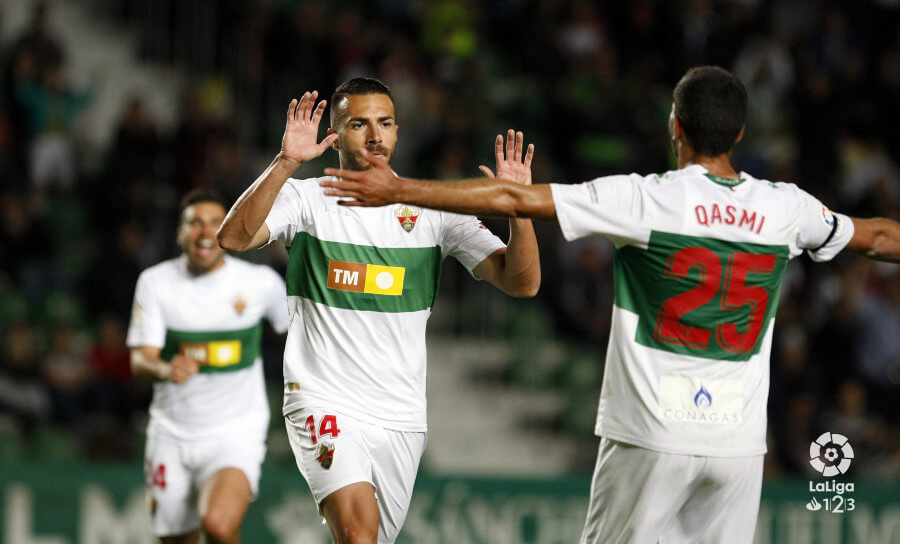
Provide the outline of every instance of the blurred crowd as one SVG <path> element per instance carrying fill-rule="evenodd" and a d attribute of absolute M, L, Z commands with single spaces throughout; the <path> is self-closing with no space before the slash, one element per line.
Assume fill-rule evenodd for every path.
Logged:
<path fill-rule="evenodd" d="M 52 32 L 52 3 L 36 2 L 30 24 L 3 46 L 0 112 L 0 319 L 4 336 L 0 358 L 0 431 L 26 438 L 49 426 L 78 434 L 91 456 L 132 455 L 130 443 L 93 439 L 134 433 L 146 407 L 148 388 L 131 381 L 124 338 L 135 281 L 141 269 L 178 253 L 174 240 L 177 196 L 196 186 L 213 186 L 234 200 L 279 148 L 286 104 L 307 89 L 325 95 L 348 77 L 375 76 L 394 91 L 401 133 L 393 168 L 402 175 L 448 179 L 477 176 L 479 164 L 492 165 L 493 137 L 508 128 L 520 129 L 536 147 L 535 182 L 577 182 L 612 173 L 665 171 L 673 166 L 666 126 L 673 86 L 688 66 L 714 63 L 731 69 L 748 87 L 751 108 L 745 137 L 735 153 L 736 166 L 760 178 L 796 183 L 836 210 L 853 215 L 900 218 L 900 139 L 892 133 L 900 123 L 900 6 L 890 1 L 639 0 L 604 2 L 581 0 L 370 0 L 366 1 L 234 0 L 91 0 L 95 14 L 138 34 L 142 61 L 178 68 L 188 79 L 176 127 L 163 131 L 139 93 L 129 100 L 109 149 L 89 150 L 79 136 L 79 115 L 94 104 L 93 89 L 71 87 L 66 48 Z M 809 442 L 827 429 L 847 435 L 859 452 L 853 469 L 878 478 L 900 476 L 900 268 L 847 257 L 815 267 L 803 256 L 791 264 L 781 297 L 771 366 L 769 474 L 807 474 Z M 597 444 L 591 437 L 612 305 L 612 244 L 600 238 L 565 244 L 555 226 L 539 225 L 544 285 L 530 306 L 489 298 L 500 309 L 478 310 L 486 292 L 448 265 L 439 302 L 456 317 L 436 323 L 437 332 L 510 338 L 512 342 L 566 338 L 571 352 L 553 369 L 526 353 L 495 379 L 514 388 L 560 388 L 571 401 L 547 426 L 584 442 L 585 455 L 573 460 L 573 470 L 589 468 Z M 313 176 L 337 160 L 332 153 L 298 174 Z M 281 269 L 283 262 L 274 250 L 255 257 Z M 281 364 L 276 352 L 267 377 L 278 382 Z M 502 234 L 506 225 L 492 220 L 488 226 Z M 103 156 L 89 165 L 88 154 Z"/>

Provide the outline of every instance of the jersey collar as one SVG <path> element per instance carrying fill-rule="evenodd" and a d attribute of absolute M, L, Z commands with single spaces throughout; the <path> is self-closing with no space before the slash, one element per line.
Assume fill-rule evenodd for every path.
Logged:
<path fill-rule="evenodd" d="M 692 169 L 704 175 L 708 179 L 714 183 L 721 186 L 733 189 L 746 181 L 746 177 L 743 172 L 739 172 L 739 179 L 725 178 L 710 174 L 706 168 L 698 164 L 693 164 L 685 168 L 685 170 L 690 170 Z"/>

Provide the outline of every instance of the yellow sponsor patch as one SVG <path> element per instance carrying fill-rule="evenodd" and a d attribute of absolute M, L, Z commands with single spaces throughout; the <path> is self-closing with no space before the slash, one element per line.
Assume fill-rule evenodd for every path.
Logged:
<path fill-rule="evenodd" d="M 328 279 L 327 288 L 353 292 L 360 292 L 383 295 L 398 296 L 402 294 L 405 274 L 405 268 L 330 260 L 328 268 Z"/>
<path fill-rule="evenodd" d="M 389 267 L 369 264 L 367 267 L 365 286 L 365 292 L 377 294 L 398 296 L 402 294 L 403 285 L 405 273 L 405 268 L 401 267 Z"/>
<path fill-rule="evenodd" d="M 231 341 L 215 341 L 209 342 L 208 356 L 210 366 L 227 366 L 235 364 L 241 361 L 241 343 L 238 339 Z"/>
<path fill-rule="evenodd" d="M 242 349 L 241 340 L 229 340 L 227 341 L 214 341 L 203 343 L 182 343 L 180 352 L 184 355 L 196 361 L 201 365 L 206 365 L 220 367 L 230 366 L 241 362 Z"/>

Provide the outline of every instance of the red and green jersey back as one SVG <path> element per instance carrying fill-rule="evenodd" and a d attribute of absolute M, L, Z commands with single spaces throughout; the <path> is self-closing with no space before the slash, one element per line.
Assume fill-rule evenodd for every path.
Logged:
<path fill-rule="evenodd" d="M 807 251 L 813 260 L 829 260 L 846 245 L 853 233 L 852 220 L 829 211 L 823 204 L 794 185 L 760 180 L 741 172 L 740 179 L 726 180 L 710 175 L 702 166 L 694 165 L 660 175 L 609 176 L 578 185 L 551 185 L 559 226 L 567 240 L 599 235 L 609 238 L 615 245 L 615 299 L 596 428 L 597 435 L 658 451 L 688 455 L 749 456 L 765 453 L 766 417 L 772 337 L 781 284 L 789 260 Z"/>
<path fill-rule="evenodd" d="M 625 246 L 617 250 L 615 259 L 616 289 L 615 305 L 638 315 L 639 321 L 635 341 L 645 346 L 684 355 L 730 361 L 746 361 L 759 352 L 762 338 L 776 312 L 781 282 L 789 259 L 788 246 L 728 242 L 720 240 L 653 231 L 647 249 Z"/>

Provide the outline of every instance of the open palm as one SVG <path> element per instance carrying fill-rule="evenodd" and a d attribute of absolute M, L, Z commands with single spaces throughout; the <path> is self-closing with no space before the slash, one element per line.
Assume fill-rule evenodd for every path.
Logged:
<path fill-rule="evenodd" d="M 529 144 L 523 160 L 524 136 L 522 132 L 516 132 L 509 128 L 507 138 L 504 155 L 503 136 L 498 134 L 495 142 L 496 174 L 489 168 L 483 165 L 479 166 L 480 170 L 488 177 L 505 179 L 525 185 L 531 185 L 532 181 L 531 174 L 531 167 L 534 151 L 534 144 Z"/>
<path fill-rule="evenodd" d="M 282 154 L 286 157 L 301 162 L 306 162 L 321 155 L 337 138 L 337 134 L 332 134 L 326 137 L 321 143 L 317 143 L 319 125 L 327 102 L 323 100 L 314 106 L 318 93 L 314 91 L 304 93 L 300 100 L 293 99 L 289 105 L 285 131 L 282 142 Z"/>

